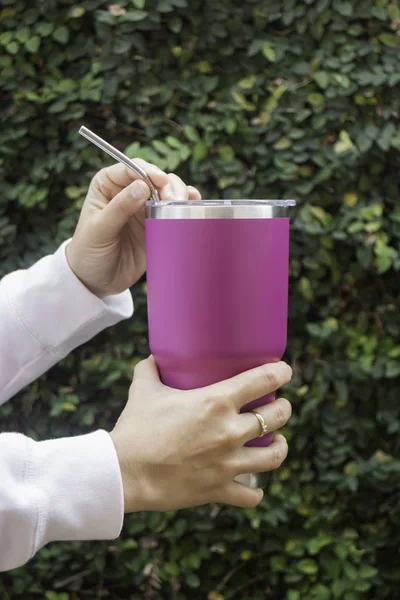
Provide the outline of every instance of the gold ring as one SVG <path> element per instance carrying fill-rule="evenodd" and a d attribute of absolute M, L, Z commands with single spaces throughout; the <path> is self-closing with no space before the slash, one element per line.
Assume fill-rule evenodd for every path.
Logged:
<path fill-rule="evenodd" d="M 259 436 L 257 437 L 263 437 L 268 431 L 268 429 L 263 417 L 262 416 L 261 414 L 254 410 L 249 411 L 252 412 L 257 418 L 261 426 L 261 432 Z"/>

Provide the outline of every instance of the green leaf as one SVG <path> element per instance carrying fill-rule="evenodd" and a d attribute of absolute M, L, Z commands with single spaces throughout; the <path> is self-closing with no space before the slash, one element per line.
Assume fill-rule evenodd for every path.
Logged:
<path fill-rule="evenodd" d="M 249 101 L 248 101 L 244 95 L 240 93 L 235 90 L 232 90 L 231 94 L 234 99 L 244 110 L 251 111 L 255 110 L 255 105 Z"/>
<path fill-rule="evenodd" d="M 76 186 L 68 186 L 65 190 L 65 192 L 68 198 L 75 199 L 79 198 L 83 193 L 84 195 L 84 188 L 83 188 Z"/>
<path fill-rule="evenodd" d="M 374 123 L 370 122 L 368 122 L 364 130 L 365 135 L 369 137 L 371 140 L 375 140 L 378 135 L 380 130 Z"/>
<path fill-rule="evenodd" d="M 394 135 L 393 135 L 390 142 L 392 147 L 398 150 L 400 150 L 400 132 Z"/>
<path fill-rule="evenodd" d="M 357 463 L 353 461 L 346 464 L 344 468 L 344 473 L 348 476 L 357 476 L 359 472 L 359 468 Z"/>
<path fill-rule="evenodd" d="M 25 44 L 25 47 L 29 52 L 33 53 L 37 52 L 38 49 L 40 45 L 40 39 L 38 36 L 34 36 L 28 40 Z"/>
<path fill-rule="evenodd" d="M 390 360 L 386 362 L 386 377 L 389 379 L 398 377 L 400 374 L 400 361 Z M 385 271 L 380 271 L 383 272 Z"/>
<path fill-rule="evenodd" d="M 228 145 L 223 145 L 218 148 L 218 152 L 222 159 L 226 161 L 230 161 L 234 160 L 235 156 L 235 155 L 234 151 L 232 147 Z"/>
<path fill-rule="evenodd" d="M 371 583 L 368 581 L 357 581 L 354 585 L 353 589 L 356 591 L 363 592 L 364 592 L 368 591 L 371 587 Z"/>
<path fill-rule="evenodd" d="M 132 0 L 132 2 L 137 9 L 142 9 L 144 8 L 146 4 L 146 0 Z"/>
<path fill-rule="evenodd" d="M 358 576 L 358 572 L 356 568 L 349 562 L 344 562 L 343 566 L 342 566 L 345 577 L 349 579 L 350 581 L 354 581 L 357 580 Z"/>
<path fill-rule="evenodd" d="M 400 7 L 394 4 L 389 4 L 387 8 L 388 15 L 391 20 L 394 21 L 400 19 Z"/>
<path fill-rule="evenodd" d="M 290 138 L 283 136 L 285 137 L 280 138 L 276 143 L 275 141 L 274 148 L 277 150 L 283 150 L 287 149 L 292 146 L 292 141 Z"/>
<path fill-rule="evenodd" d="M 185 125 L 184 128 L 184 132 L 189 141 L 195 142 L 199 141 L 200 137 L 198 133 L 194 127 L 190 125 Z"/>
<path fill-rule="evenodd" d="M 312 575 L 317 573 L 318 571 L 318 564 L 313 559 L 307 558 L 299 561 L 296 566 L 297 570 L 305 574 Z"/>
<path fill-rule="evenodd" d="M 352 207 L 356 205 L 358 201 L 358 195 L 352 192 L 348 192 L 344 194 L 343 198 L 343 202 L 345 206 Z"/>
<path fill-rule="evenodd" d="M 311 92 L 313 93 L 308 94 L 307 98 L 308 102 L 314 106 L 319 107 L 323 105 L 325 101 L 325 99 L 323 95 L 319 93 Z"/>
<path fill-rule="evenodd" d="M 19 44 L 15 41 L 13 41 L 6 45 L 6 49 L 9 54 L 13 55 L 17 54 L 19 48 Z"/>
<path fill-rule="evenodd" d="M 261 48 L 263 54 L 266 59 L 271 62 L 275 62 L 276 58 L 276 54 L 274 48 L 274 43 L 269 41 L 264 41 Z"/>
<path fill-rule="evenodd" d="M 69 32 L 66 26 L 61 26 L 56 28 L 52 34 L 52 37 L 57 41 L 63 44 L 67 43 L 67 42 L 69 38 Z"/>
<path fill-rule="evenodd" d="M 161 154 L 168 156 L 171 150 L 169 146 L 165 143 L 160 140 L 153 140 L 152 144 L 155 149 Z"/>
<path fill-rule="evenodd" d="M 367 246 L 364 246 L 357 248 L 357 259 L 364 268 L 367 269 L 371 266 L 373 258 L 373 256 L 371 248 Z"/>
<path fill-rule="evenodd" d="M 82 17 L 85 13 L 85 8 L 81 6 L 75 6 L 77 7 L 73 7 L 70 12 L 70 17 L 76 19 Z"/>
<path fill-rule="evenodd" d="M 163 168 L 165 168 L 169 171 L 175 171 L 181 162 L 182 162 L 181 153 L 176 151 L 170 151 L 167 156 L 167 166 Z"/>
<path fill-rule="evenodd" d="M 248 49 L 247 54 L 250 57 L 252 57 L 259 53 L 262 47 L 263 41 L 259 39 L 257 39 L 252 41 Z"/>
<path fill-rule="evenodd" d="M 77 410 L 77 407 L 73 404 L 68 402 L 64 402 L 59 405 L 60 407 L 61 412 L 73 412 Z"/>
<path fill-rule="evenodd" d="M 180 150 L 182 147 L 182 142 L 173 136 L 167 136 L 165 142 L 171 147 Z"/>
<path fill-rule="evenodd" d="M 314 205 L 310 206 L 310 210 L 313 216 L 319 220 L 324 226 L 328 225 L 331 222 L 332 218 L 322 207 L 318 206 L 312 206 Z"/>
<path fill-rule="evenodd" d="M 333 76 L 334 81 L 340 86 L 345 89 L 346 89 L 350 88 L 351 84 L 351 80 L 345 75 L 336 73 Z"/>
<path fill-rule="evenodd" d="M 330 79 L 329 73 L 325 71 L 318 71 L 314 74 L 314 78 L 317 83 L 321 88 L 325 89 L 328 87 Z"/>
<path fill-rule="evenodd" d="M 148 17 L 148 13 L 147 11 L 139 10 L 133 10 L 135 11 L 130 11 L 121 17 L 121 21 L 139 22 L 147 18 Z"/>
<path fill-rule="evenodd" d="M 367 136 L 364 132 L 360 132 L 357 137 L 356 140 L 357 145 L 359 149 L 362 153 L 366 153 L 371 148 L 373 144 L 373 140 Z"/>
<path fill-rule="evenodd" d="M 209 592 L 207 596 L 207 600 L 225 600 L 225 598 L 223 595 L 218 592 L 214 590 L 213 590 Z"/>
<path fill-rule="evenodd" d="M 180 571 L 179 566 L 175 563 L 171 562 L 167 562 L 165 565 L 165 569 L 167 572 L 169 574 L 176 577 L 179 576 Z"/>
<path fill-rule="evenodd" d="M 30 35 L 30 31 L 28 28 L 24 27 L 16 32 L 15 36 L 19 43 L 23 44 L 24 43 L 29 39 Z"/>
<path fill-rule="evenodd" d="M 396 130 L 394 123 L 388 122 L 381 130 L 378 138 L 377 143 L 382 150 L 387 151 L 391 144 L 391 139 L 394 134 Z"/>
<path fill-rule="evenodd" d="M 347 131 L 345 130 L 341 130 L 339 135 L 339 139 L 334 145 L 334 152 L 337 154 L 342 154 L 347 152 L 351 149 L 353 148 L 353 143 Z"/>
<path fill-rule="evenodd" d="M 325 547 L 329 545 L 333 542 L 333 538 L 329 536 L 325 535 L 321 535 L 311 539 L 307 542 L 307 546 L 308 552 L 312 555 L 316 555 Z"/>
<path fill-rule="evenodd" d="M 221 177 L 218 181 L 218 187 L 221 189 L 225 189 L 235 184 L 237 180 L 235 174 L 231 176 Z"/>
<path fill-rule="evenodd" d="M 310 280 L 306 277 L 302 277 L 300 280 L 300 286 L 301 292 L 304 298 L 310 302 L 313 300 L 314 296 Z"/>
<path fill-rule="evenodd" d="M 349 540 L 357 540 L 360 536 L 358 532 L 352 527 L 345 527 L 347 528 L 343 531 L 343 535 L 344 539 Z"/>
<path fill-rule="evenodd" d="M 255 75 L 250 75 L 238 81 L 238 85 L 240 88 L 248 90 L 253 88 L 257 80 L 257 76 Z"/>
<path fill-rule="evenodd" d="M 223 122 L 225 129 L 228 132 L 226 133 L 232 134 L 236 131 L 237 127 L 237 121 L 234 119 L 228 119 Z"/>
<path fill-rule="evenodd" d="M 281 85 L 274 90 L 271 96 L 267 100 L 264 105 L 265 110 L 270 111 L 274 110 L 278 105 L 280 99 L 286 91 L 287 89 L 287 85 Z"/>
<path fill-rule="evenodd" d="M 327 573 L 333 581 L 339 577 L 340 569 L 340 563 L 338 559 L 332 555 L 328 554 L 322 553 L 319 559 L 320 564 Z"/>
<path fill-rule="evenodd" d="M 141 158 L 149 162 L 158 163 L 156 162 L 160 159 L 160 155 L 149 146 L 142 147 L 138 142 L 134 142 L 128 146 L 125 150 L 125 154 L 126 154 L 131 158 Z"/>
<path fill-rule="evenodd" d="M 359 576 L 364 579 L 370 579 L 374 578 L 378 574 L 378 570 L 374 567 L 369 565 L 365 565 L 361 567 L 359 571 Z"/>
<path fill-rule="evenodd" d="M 36 27 L 36 31 L 39 36 L 42 37 L 46 37 L 50 35 L 54 29 L 54 23 L 40 22 Z"/>
<path fill-rule="evenodd" d="M 193 160 L 196 164 L 197 163 L 204 159 L 207 155 L 207 149 L 205 144 L 201 141 L 200 141 L 195 144 L 193 152 Z"/>
<path fill-rule="evenodd" d="M 56 592 L 52 591 L 47 591 L 45 594 L 45 599 L 48 600 L 64 600 L 65 596 L 65 594 L 60 594 Z M 64 598 L 61 598 L 61 596 L 64 596 Z"/>
<path fill-rule="evenodd" d="M 386 46 L 390 48 L 397 48 L 400 44 L 400 38 L 392 34 L 387 33 L 383 33 L 379 35 L 379 40 Z"/>
<path fill-rule="evenodd" d="M 340 0 L 337 0 L 334 5 L 337 11 L 342 15 L 347 17 L 352 16 L 353 12 L 353 6 L 351 2 L 344 1 Z"/>
<path fill-rule="evenodd" d="M 326 586 L 322 584 L 318 584 L 312 588 L 312 598 L 316 600 L 330 600 L 331 596 L 331 592 L 329 588 Z"/>
<path fill-rule="evenodd" d="M 341 599 L 343 593 L 346 588 L 346 586 L 344 582 L 340 580 L 335 580 L 332 585 L 332 589 L 333 597 L 336 599 Z"/>
<path fill-rule="evenodd" d="M 13 35 L 11 31 L 6 31 L 0 34 L 0 44 L 4 46 L 8 45 L 12 39 Z"/>
<path fill-rule="evenodd" d="M 270 564 L 272 571 L 281 572 L 285 571 L 286 565 L 286 560 L 284 556 L 280 555 L 275 555 L 270 558 Z"/>

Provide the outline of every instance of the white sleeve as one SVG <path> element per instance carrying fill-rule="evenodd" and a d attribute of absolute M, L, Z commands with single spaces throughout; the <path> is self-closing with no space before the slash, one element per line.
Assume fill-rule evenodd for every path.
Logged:
<path fill-rule="evenodd" d="M 77 540 L 114 539 L 120 534 L 123 521 L 123 489 L 117 456 L 111 437 L 107 432 L 101 430 L 87 435 L 37 442 L 17 433 L 4 433 L 0 435 L 0 572 L 22 566 L 43 546 L 51 541 Z"/>
<path fill-rule="evenodd" d="M 114 539 L 119 535 L 123 520 L 123 489 L 117 455 L 110 436 L 106 431 L 98 431 L 88 435 L 38 442 L 16 433 L 0 433 L 0 572 L 23 565 L 37 550 L 50 541 L 86 539 Z M 134 309 L 129 290 L 119 295 L 99 298 L 87 290 L 70 269 L 65 256 L 66 241 L 55 253 L 40 260 L 30 268 L 9 274 L 0 281 L 0 404 L 44 372 L 73 349 L 91 338 L 103 329 L 131 316 Z"/>
<path fill-rule="evenodd" d="M 82 284 L 69 267 L 65 254 L 66 241 L 53 255 L 44 257 L 27 270 L 20 270 L 5 276 L 0 282 L 0 404 L 11 397 L 19 390 L 42 374 L 72 350 L 90 339 L 102 330 L 132 315 L 133 311 L 132 297 L 129 290 L 117 295 L 106 296 L 101 299 L 93 294 Z"/>

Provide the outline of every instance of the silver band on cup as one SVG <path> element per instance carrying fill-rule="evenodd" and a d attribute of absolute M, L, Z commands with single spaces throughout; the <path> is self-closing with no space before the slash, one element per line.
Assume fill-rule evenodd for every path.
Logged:
<path fill-rule="evenodd" d="M 158 202 L 150 201 L 146 203 L 146 217 L 152 219 L 259 219 L 282 218 L 288 216 L 288 209 L 297 203 L 293 200 L 202 200 L 200 201 L 164 201 Z"/>

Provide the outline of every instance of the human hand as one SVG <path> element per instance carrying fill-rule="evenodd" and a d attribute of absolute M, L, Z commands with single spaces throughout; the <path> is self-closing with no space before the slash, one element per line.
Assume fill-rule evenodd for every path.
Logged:
<path fill-rule="evenodd" d="M 268 471 L 278 468 L 287 456 L 288 448 L 285 438 L 281 435 L 276 436 L 269 447 L 244 447 L 244 443 L 260 435 L 260 424 L 255 415 L 250 412 L 239 414 L 240 409 L 251 401 L 274 391 L 291 380 L 292 370 L 286 363 L 282 362 L 265 365 L 251 370 L 220 383 L 199 389 L 186 391 L 172 389 L 161 383 L 154 358 L 150 357 L 136 366 L 128 401 L 111 435 L 118 456 L 123 480 L 125 512 L 173 510 L 215 502 L 219 502 L 249 508 L 257 506 L 263 497 L 263 492 L 234 481 L 235 476 L 246 473 Z M 288 400 L 282 398 L 256 410 L 263 416 L 270 432 L 285 424 L 291 415 L 291 406 Z"/>
<path fill-rule="evenodd" d="M 144 229 L 145 203 L 150 197 L 149 187 L 134 171 L 119 163 L 101 170 L 92 179 L 73 238 L 66 248 L 66 256 L 71 269 L 88 289 L 99 296 L 119 293 L 130 287 L 141 277 L 145 270 L 145 233 Z M 134 159 L 144 169 L 156 187 L 161 200 L 198 200 L 202 197 L 196 188 L 187 185 L 175 174 L 166 174 L 157 167 L 140 159 Z"/>

